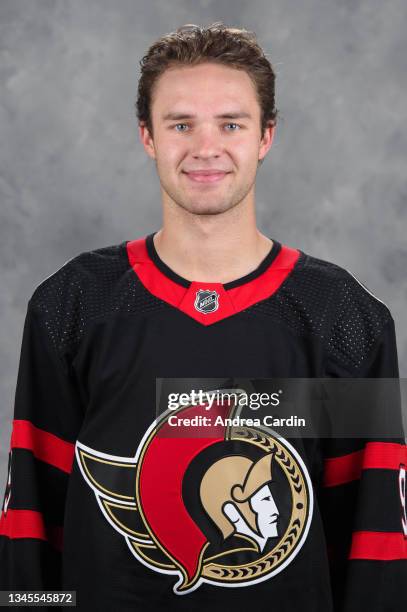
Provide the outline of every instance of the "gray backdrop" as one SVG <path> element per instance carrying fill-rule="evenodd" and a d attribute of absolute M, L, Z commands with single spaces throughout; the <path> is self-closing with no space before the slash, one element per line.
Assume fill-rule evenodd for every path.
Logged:
<path fill-rule="evenodd" d="M 184 23 L 208 24 L 216 20 L 254 30 L 277 70 L 277 107 L 282 111 L 275 142 L 259 172 L 256 197 L 260 230 L 280 241 L 347 268 L 388 305 L 396 322 L 401 376 L 407 376 L 406 282 L 407 252 L 405 239 L 407 182 L 405 169 L 407 104 L 405 71 L 407 11 L 406 0 L 310 0 L 299 3 L 292 0 L 203 0 L 166 2 L 154 0 L 0 0 L 0 48 L 1 204 L 0 247 L 1 251 L 0 494 L 2 499 L 22 330 L 27 302 L 37 284 L 79 252 L 139 237 L 160 227 L 161 211 L 159 188 L 154 165 L 139 144 L 134 109 L 140 58 L 154 39 Z"/>

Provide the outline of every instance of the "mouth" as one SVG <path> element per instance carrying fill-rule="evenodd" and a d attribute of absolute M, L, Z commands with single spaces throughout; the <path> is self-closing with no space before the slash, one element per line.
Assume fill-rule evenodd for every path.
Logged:
<path fill-rule="evenodd" d="M 278 517 L 276 514 L 275 514 L 270 517 L 269 525 L 270 524 L 272 524 L 276 522 Z"/>
<path fill-rule="evenodd" d="M 215 183 L 219 182 L 227 176 L 230 172 L 220 171 L 198 171 L 188 172 L 182 171 L 187 177 L 190 180 L 196 183 Z"/>

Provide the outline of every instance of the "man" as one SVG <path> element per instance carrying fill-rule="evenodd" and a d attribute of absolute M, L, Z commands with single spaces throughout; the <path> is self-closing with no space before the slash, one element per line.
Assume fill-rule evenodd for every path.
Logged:
<path fill-rule="evenodd" d="M 7 484 L 0 525 L 0 589 L 75 589 L 80 610 L 245 610 L 250 606 L 272 606 L 282 610 L 400 611 L 406 606 L 405 445 L 401 430 L 395 439 L 300 440 L 290 443 L 267 429 L 208 425 L 204 435 L 188 436 L 182 428 L 174 435 L 166 414 L 155 415 L 156 379 L 163 379 L 168 391 L 172 379 L 204 379 L 208 389 L 225 388 L 234 377 L 259 379 L 309 377 L 399 377 L 394 322 L 388 308 L 344 269 L 263 235 L 257 228 L 255 216 L 255 182 L 257 169 L 272 145 L 276 122 L 273 69 L 252 34 L 218 24 L 205 28 L 187 26 L 156 41 L 143 59 L 137 104 L 141 140 L 148 155 L 155 160 L 162 193 L 163 225 L 159 232 L 77 255 L 39 285 L 28 302 L 17 385 Z M 273 457 L 273 497 L 264 490 L 244 501 L 248 482 L 231 472 L 221 478 L 234 483 L 216 521 L 211 518 L 211 495 L 206 487 L 204 509 L 199 487 L 212 465 L 236 466 L 239 461 L 262 468 L 261 482 L 268 482 L 271 453 Z M 205 555 L 210 550 L 222 550 L 218 524 L 232 524 L 240 501 L 250 505 L 252 521 L 263 502 L 273 506 L 268 527 L 256 525 L 271 545 L 236 549 L 230 558 Z M 207 415 L 205 405 L 193 401 L 181 412 L 189 420 Z M 229 415 L 222 401 L 211 408 L 212 414 Z M 220 497 L 215 479 L 213 500 Z M 399 419 L 399 405 L 389 407 Z M 385 492 L 386 506 L 379 502 Z"/>

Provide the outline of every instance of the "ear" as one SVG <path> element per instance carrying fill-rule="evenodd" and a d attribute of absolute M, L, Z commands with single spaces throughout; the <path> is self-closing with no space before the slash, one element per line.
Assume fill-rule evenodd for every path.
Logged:
<path fill-rule="evenodd" d="M 270 120 L 266 127 L 260 143 L 259 154 L 259 161 L 264 159 L 272 144 L 274 138 L 275 128 L 275 121 Z"/>
<path fill-rule="evenodd" d="M 228 502 L 226 503 L 225 503 L 222 509 L 227 518 L 234 524 L 238 522 L 242 518 L 241 514 L 233 502 Z"/>
<path fill-rule="evenodd" d="M 149 131 L 144 121 L 139 123 L 139 133 L 140 139 L 146 152 L 152 159 L 156 159 L 154 143 L 152 136 Z"/>

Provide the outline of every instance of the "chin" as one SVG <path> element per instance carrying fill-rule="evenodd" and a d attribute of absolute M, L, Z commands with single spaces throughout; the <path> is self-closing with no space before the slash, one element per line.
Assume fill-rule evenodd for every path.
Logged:
<path fill-rule="evenodd" d="M 217 209 L 213 207 L 204 207 L 200 208 L 196 208 L 188 210 L 191 214 L 198 215 L 206 215 L 204 216 L 213 215 L 218 215 L 224 213 L 225 211 L 229 209 Z"/>
<path fill-rule="evenodd" d="M 218 215 L 224 213 L 233 208 L 236 205 L 232 203 L 212 203 L 214 204 L 206 203 L 189 203 L 187 204 L 180 204 L 180 206 L 192 214 L 199 215 Z"/>
<path fill-rule="evenodd" d="M 278 536 L 278 532 L 277 527 L 273 527 L 265 530 L 263 534 L 264 537 L 273 538 Z"/>

